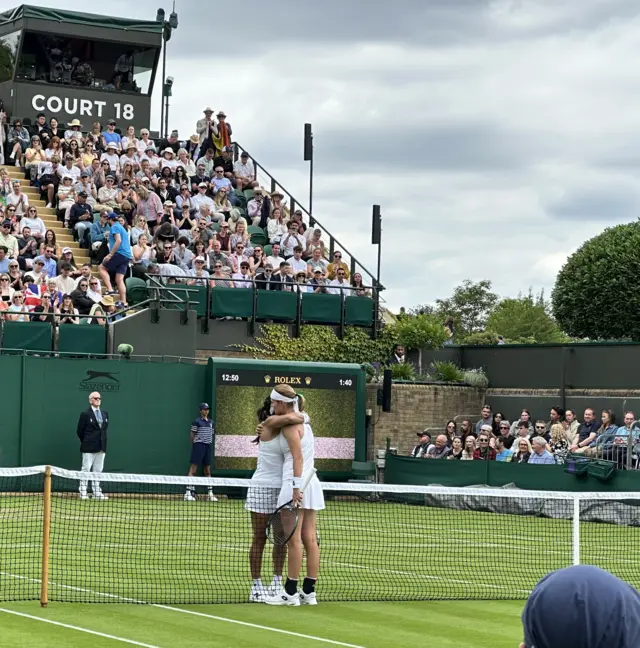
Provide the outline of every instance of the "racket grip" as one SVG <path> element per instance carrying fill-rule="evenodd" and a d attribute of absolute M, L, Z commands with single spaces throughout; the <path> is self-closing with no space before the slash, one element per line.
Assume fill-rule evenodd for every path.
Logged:
<path fill-rule="evenodd" d="M 307 474 L 304 478 L 301 487 L 301 492 L 304 492 L 306 489 L 311 480 L 316 473 L 317 471 L 314 466 Z"/>

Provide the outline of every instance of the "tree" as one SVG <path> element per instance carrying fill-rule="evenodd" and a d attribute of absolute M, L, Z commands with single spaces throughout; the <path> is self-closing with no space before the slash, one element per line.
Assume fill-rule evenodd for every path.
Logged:
<path fill-rule="evenodd" d="M 410 349 L 418 351 L 418 371 L 422 375 L 422 350 L 425 348 L 440 348 L 448 337 L 442 323 L 437 316 L 429 315 L 416 315 L 416 316 L 399 320 L 394 327 L 398 341 Z"/>
<path fill-rule="evenodd" d="M 552 310 L 555 318 L 564 331 L 575 337 L 595 339 L 640 339 L 640 230 L 640 221 L 610 228 L 584 243 L 567 261 L 558 274 L 552 296 Z"/>
<path fill-rule="evenodd" d="M 559 343 L 567 341 L 567 337 L 546 310 L 543 295 L 534 298 L 531 291 L 527 297 L 508 298 L 501 301 L 492 312 L 487 321 L 487 330 L 502 336 L 511 341 L 520 341 L 529 340 L 533 343 Z"/>
<path fill-rule="evenodd" d="M 455 323 L 455 339 L 461 339 L 472 333 L 484 330 L 488 316 L 498 300 L 498 295 L 491 291 L 491 280 L 482 280 L 476 283 L 466 279 L 461 285 L 456 287 L 453 294 L 450 298 L 436 300 L 436 313 L 443 319 L 453 316 Z"/>

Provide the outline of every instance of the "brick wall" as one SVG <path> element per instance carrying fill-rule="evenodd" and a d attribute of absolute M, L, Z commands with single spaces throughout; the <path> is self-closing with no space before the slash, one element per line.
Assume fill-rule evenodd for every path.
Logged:
<path fill-rule="evenodd" d="M 480 411 L 485 399 L 485 390 L 479 390 L 474 388 L 439 385 L 394 384 L 392 390 L 391 413 L 384 413 L 376 404 L 377 384 L 368 384 L 367 389 L 367 408 L 372 410 L 374 426 L 373 439 L 369 442 L 371 452 L 385 447 L 387 437 L 391 437 L 391 446 L 397 448 L 400 454 L 407 454 L 416 443 L 416 433 L 426 428 L 431 428 L 435 431 L 444 430 L 447 421 L 451 419 L 459 420 L 466 417 L 478 420 Z"/>

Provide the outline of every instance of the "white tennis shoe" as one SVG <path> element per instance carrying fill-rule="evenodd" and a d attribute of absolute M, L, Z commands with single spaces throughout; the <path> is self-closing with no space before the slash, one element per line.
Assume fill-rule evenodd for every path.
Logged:
<path fill-rule="evenodd" d="M 104 501 L 110 499 L 104 493 L 100 492 L 93 494 L 93 498 L 97 500 L 102 500 Z"/>
<path fill-rule="evenodd" d="M 272 582 L 270 586 L 266 590 L 266 595 L 269 597 L 279 596 L 284 592 L 284 588 L 281 582 L 276 583 Z"/>
<path fill-rule="evenodd" d="M 208 493 L 208 501 L 213 502 L 217 502 L 218 500 L 218 499 L 211 490 Z"/>
<path fill-rule="evenodd" d="M 192 493 L 191 491 L 187 491 L 184 496 L 184 501 L 196 501 L 196 499 Z"/>
<path fill-rule="evenodd" d="M 263 603 L 267 597 L 264 587 L 257 587 L 253 586 L 251 590 L 249 598 L 249 603 Z"/>
<path fill-rule="evenodd" d="M 264 603 L 269 605 L 280 606 L 300 606 L 300 597 L 298 593 L 296 593 L 293 595 L 289 595 L 283 590 L 280 594 L 273 596 L 265 598 Z"/>
<path fill-rule="evenodd" d="M 318 604 L 315 591 L 309 594 L 305 594 L 304 592 L 300 592 L 299 595 L 301 605 L 316 605 Z"/>

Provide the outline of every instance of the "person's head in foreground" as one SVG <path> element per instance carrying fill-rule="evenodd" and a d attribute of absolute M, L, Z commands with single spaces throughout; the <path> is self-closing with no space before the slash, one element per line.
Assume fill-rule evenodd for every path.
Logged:
<path fill-rule="evenodd" d="M 546 575 L 536 586 L 529 597 L 522 614 L 524 641 L 519 648 L 637 648 L 640 644 L 640 594 L 632 587 L 611 574 L 596 567 L 582 565 L 559 570 Z M 564 610 L 561 622 L 556 615 L 560 609 Z"/>

